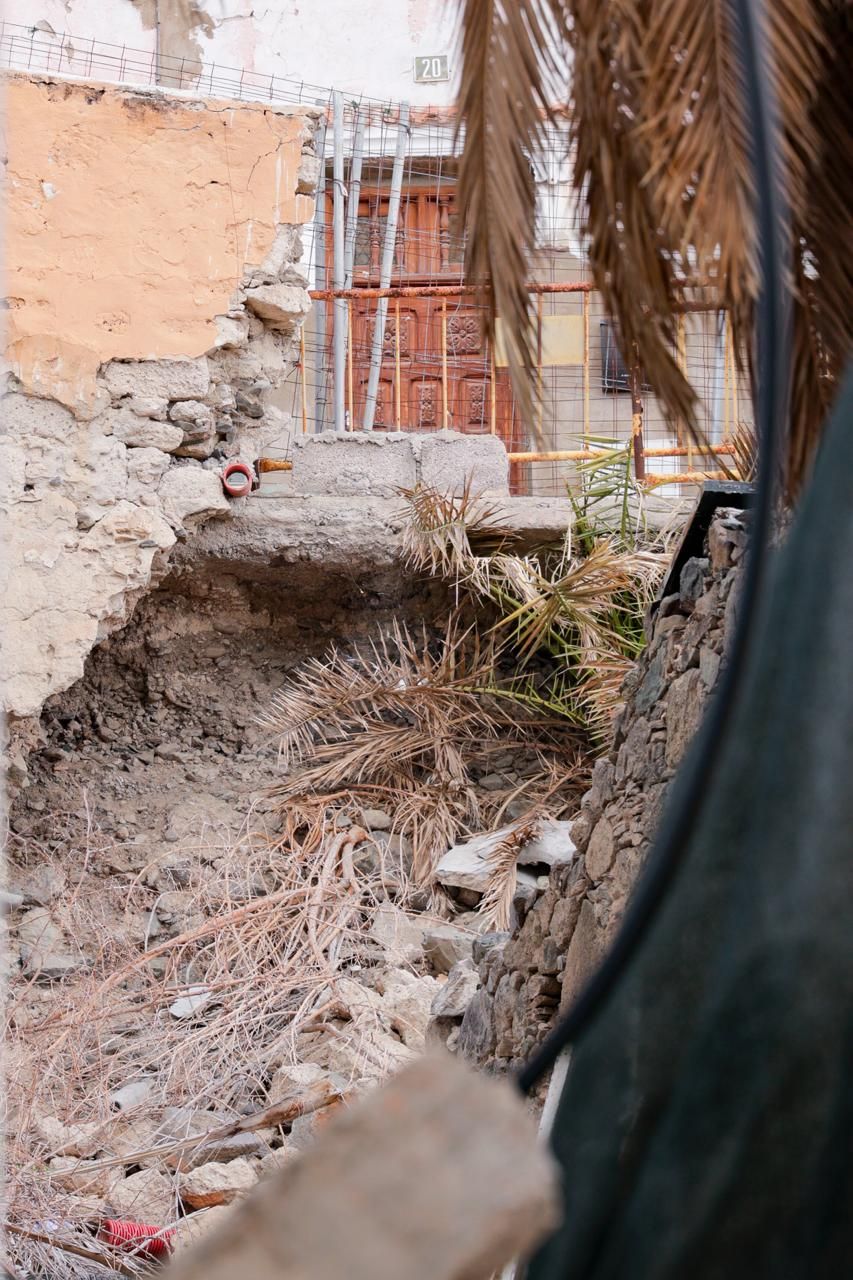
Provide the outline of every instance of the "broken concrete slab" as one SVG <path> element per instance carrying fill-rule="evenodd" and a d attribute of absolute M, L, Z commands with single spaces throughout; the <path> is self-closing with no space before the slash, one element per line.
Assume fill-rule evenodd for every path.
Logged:
<path fill-rule="evenodd" d="M 491 874 L 489 856 L 494 849 L 514 828 L 506 827 L 493 832 L 481 834 L 469 841 L 451 848 L 438 863 L 435 873 L 436 879 L 445 886 L 471 890 L 483 894 L 488 887 Z M 519 883 L 529 883 L 535 886 L 537 878 L 522 869 L 528 867 L 553 867 L 571 862 L 576 855 L 576 849 L 571 839 L 571 823 L 545 820 L 540 824 L 539 833 L 520 850 L 517 860 Z"/>

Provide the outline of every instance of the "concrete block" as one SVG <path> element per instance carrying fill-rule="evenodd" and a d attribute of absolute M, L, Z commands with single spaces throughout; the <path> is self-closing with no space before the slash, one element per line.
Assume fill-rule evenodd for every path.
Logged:
<path fill-rule="evenodd" d="M 558 1199 L 555 1163 L 536 1136 L 535 1123 L 521 1097 L 507 1081 L 481 1077 L 447 1053 L 438 1052 L 415 1063 L 350 1109 L 341 1109 L 302 1155 L 266 1178 L 218 1225 L 163 1273 L 172 1280 L 222 1280 L 241 1274 L 262 1280 L 432 1280 L 464 1280 L 492 1275 L 514 1256 L 527 1253 L 558 1220 Z"/>
<path fill-rule="evenodd" d="M 414 443 L 417 438 L 407 433 L 343 433 L 325 432 L 314 436 L 295 436 L 293 442 L 293 473 L 294 491 L 299 494 L 395 496 L 399 488 L 413 488 L 418 480 Z"/>
<path fill-rule="evenodd" d="M 509 467 L 506 449 L 498 437 L 490 435 L 468 435 L 451 431 L 442 431 L 419 438 L 420 465 L 419 478 L 422 484 L 433 487 L 441 492 L 460 491 L 470 478 L 473 491 L 494 494 L 508 494 Z"/>
<path fill-rule="evenodd" d="M 125 395 L 162 398 L 169 400 L 184 399 L 204 399 L 210 388 L 209 367 L 205 356 L 195 358 L 178 357 L 155 360 L 112 360 L 102 368 L 102 379 L 110 394 L 117 398 Z"/>

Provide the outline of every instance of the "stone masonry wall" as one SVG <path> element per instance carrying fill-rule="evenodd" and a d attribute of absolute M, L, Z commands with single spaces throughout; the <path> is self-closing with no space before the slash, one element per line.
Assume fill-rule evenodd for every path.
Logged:
<path fill-rule="evenodd" d="M 618 718 L 611 750 L 595 764 L 591 784 L 571 831 L 579 854 L 569 866 L 552 871 L 547 888 L 516 893 L 513 928 L 511 934 L 489 934 L 474 943 L 480 984 L 465 1012 L 456 1049 L 479 1064 L 499 1071 L 521 1064 L 547 1033 L 558 1011 L 575 997 L 612 938 L 656 828 L 666 789 L 699 723 L 709 693 L 716 682 L 737 603 L 739 567 L 746 541 L 747 514 L 739 510 L 719 509 L 711 523 L 705 558 L 686 561 L 680 576 L 679 591 L 662 600 L 651 625 L 648 648 L 625 682 L 625 704 Z"/>
<path fill-rule="evenodd" d="M 300 225 L 311 217 L 318 162 L 313 150 L 318 111 L 196 99 L 159 93 L 14 75 L 7 80 L 4 104 L 7 152 L 5 392 L 0 405 L 0 512 L 4 550 L 0 620 L 3 708 L 16 719 L 35 716 L 47 697 L 77 681 L 93 645 L 126 621 L 137 599 L 163 575 L 171 548 L 208 517 L 229 515 L 218 472 L 227 457 L 255 459 L 269 443 L 287 444 L 291 421 L 273 404 L 274 391 L 292 368 L 299 327 L 310 305 L 305 279 L 296 267 L 301 256 Z"/>

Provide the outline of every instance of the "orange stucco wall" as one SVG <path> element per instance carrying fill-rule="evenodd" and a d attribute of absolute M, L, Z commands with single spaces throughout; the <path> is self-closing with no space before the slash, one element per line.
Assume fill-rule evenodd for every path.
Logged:
<path fill-rule="evenodd" d="M 6 224 L 7 359 L 27 390 L 58 399 L 83 413 L 95 400 L 97 367 L 110 359 L 200 355 L 212 347 L 216 337 L 215 315 L 225 313 L 247 266 L 259 266 L 272 245 L 278 225 L 307 222 L 313 211 L 313 198 L 295 194 L 306 120 L 303 112 L 273 109 L 263 104 L 205 100 L 25 76 L 9 76 L 5 84 Z"/>

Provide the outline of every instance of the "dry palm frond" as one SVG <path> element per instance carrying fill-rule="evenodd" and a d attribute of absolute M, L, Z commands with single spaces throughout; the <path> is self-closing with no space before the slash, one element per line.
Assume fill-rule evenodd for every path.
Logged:
<path fill-rule="evenodd" d="M 611 651 L 604 654 L 590 656 L 584 664 L 583 677 L 575 689 L 575 701 L 582 711 L 584 721 L 597 741 L 605 745 L 611 740 L 614 717 L 622 704 L 622 687 L 625 679 L 632 667 L 632 661 Z"/>
<path fill-rule="evenodd" d="M 539 832 L 543 815 L 528 813 L 501 832 L 496 834 L 496 838 L 486 857 L 489 870 L 489 883 L 479 909 L 490 926 L 499 930 L 509 929 L 510 913 L 517 882 L 517 865 L 519 853 Z"/>
<path fill-rule="evenodd" d="M 315 755 L 318 742 L 332 746 L 343 742 L 345 750 L 350 748 L 354 733 L 386 715 L 415 716 L 426 724 L 430 717 L 458 713 L 464 708 L 468 716 L 476 713 L 478 705 L 473 691 L 482 675 L 490 670 L 493 662 L 487 652 L 481 652 L 474 636 L 458 630 L 452 622 L 438 644 L 431 642 L 424 631 L 419 644 L 403 627 L 394 626 L 390 635 L 351 658 L 334 649 L 325 660 L 310 659 L 271 701 L 260 721 L 279 740 L 284 765 L 297 763 L 309 752 Z M 397 758 L 395 741 L 385 744 L 390 760 Z M 334 754 L 328 761 L 333 768 Z"/>
<path fill-rule="evenodd" d="M 580 651 L 595 655 L 620 647 L 612 616 L 621 592 L 638 592 L 641 600 L 646 601 L 659 581 L 664 568 L 664 556 L 651 551 L 624 552 L 608 539 L 597 541 L 587 557 L 572 562 L 559 577 L 549 578 L 540 571 L 528 581 L 522 603 L 500 620 L 499 627 L 513 627 L 516 642 L 522 655 L 527 656 L 542 647 L 553 649 L 553 637 L 556 632 L 577 646 Z"/>
<path fill-rule="evenodd" d="M 572 55 L 571 150 L 594 280 L 622 334 L 622 354 L 628 363 L 641 365 L 673 424 L 681 420 L 696 437 L 695 394 L 674 359 L 676 314 L 686 294 L 730 309 L 738 353 L 751 354 L 758 278 L 748 146 L 750 130 L 741 95 L 740 42 L 728 0 L 653 4 L 648 0 L 528 0 L 512 5 L 486 0 L 465 0 L 460 114 L 468 132 L 459 176 L 470 239 L 469 279 L 492 287 L 492 310 L 504 319 L 519 350 L 525 349 L 524 253 L 505 251 L 509 239 L 528 251 L 534 223 L 531 192 L 522 181 L 520 157 L 543 137 L 535 122 L 554 63 L 553 34 Z M 801 481 L 836 381 L 850 353 L 853 330 L 849 301 L 853 283 L 853 249 L 849 232 L 850 184 L 840 160 L 850 150 L 853 116 L 845 79 L 853 47 L 853 19 L 845 0 L 779 0 L 767 8 L 787 194 L 792 209 L 795 344 L 788 486 L 792 495 Z M 518 172 L 505 203 L 500 184 L 514 165 Z M 485 153 L 486 124 L 491 153 L 504 157 L 496 166 Z"/>
<path fill-rule="evenodd" d="M 853 237 L 850 233 L 850 211 L 853 195 L 846 158 L 850 153 L 853 136 L 853 99 L 849 87 L 849 69 L 853 61 L 853 11 L 847 0 L 822 0 L 823 36 L 816 90 L 805 121 L 807 138 L 817 137 L 818 146 L 804 149 L 804 197 L 797 207 L 794 222 L 794 263 L 797 304 L 794 309 L 791 428 L 789 433 L 788 494 L 794 497 L 799 480 L 808 473 L 822 422 L 826 419 L 839 380 L 853 352 Z"/>
<path fill-rule="evenodd" d="M 469 279 L 490 286 L 492 306 L 486 313 L 487 335 L 493 342 L 497 315 L 504 324 L 506 355 L 525 421 L 531 421 L 533 351 L 532 321 L 526 284 L 529 256 L 533 249 L 536 196 L 530 157 L 539 152 L 555 83 L 565 79 L 565 67 L 550 54 L 556 47 L 551 0 L 481 0 L 464 5 L 462 28 L 462 58 L 465 70 L 459 98 L 460 129 L 464 124 L 465 148 L 458 188 L 459 205 L 467 230 L 466 269 Z"/>
<path fill-rule="evenodd" d="M 346 796 L 353 809 L 378 802 L 393 813 L 393 833 L 411 839 L 416 883 L 429 885 L 435 862 L 465 829 L 480 820 L 480 806 L 471 769 L 499 737 L 524 743 L 534 722 L 559 727 L 555 715 L 538 706 L 535 715 L 514 704 L 510 711 L 495 695 L 495 647 L 481 645 L 471 632 L 460 633 L 451 623 L 443 637 L 431 638 L 425 631 L 417 641 L 403 626 L 394 627 L 389 638 L 347 658 L 335 651 L 326 660 L 307 663 L 286 685 L 263 720 L 279 736 L 289 773 L 268 790 L 284 813 L 294 804 L 320 804 L 331 795 Z"/>
<path fill-rule="evenodd" d="M 754 428 L 750 425 L 739 421 L 731 435 L 731 443 L 734 450 L 732 472 L 735 479 L 742 482 L 751 483 L 755 480 L 757 472 L 758 456 L 758 443 Z"/>
<path fill-rule="evenodd" d="M 437 575 L 457 584 L 464 582 L 484 590 L 480 575 L 488 565 L 488 557 L 500 549 L 511 534 L 501 522 L 500 509 L 473 492 L 470 477 L 461 491 L 441 492 L 431 486 L 422 485 L 400 491 L 407 504 L 407 517 L 403 533 L 403 557 L 411 567 Z"/>

